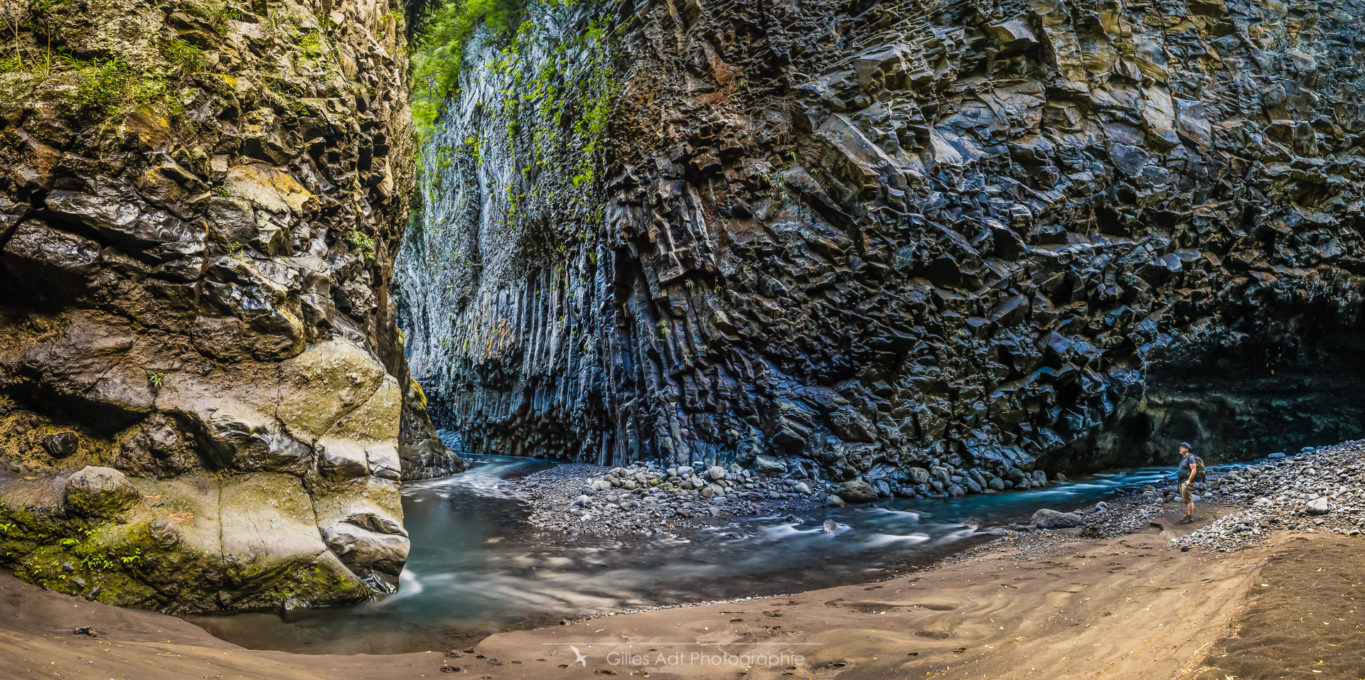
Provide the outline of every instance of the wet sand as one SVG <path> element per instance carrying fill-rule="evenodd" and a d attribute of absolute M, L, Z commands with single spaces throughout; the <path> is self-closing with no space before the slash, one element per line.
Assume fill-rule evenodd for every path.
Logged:
<path fill-rule="evenodd" d="M 1104 540 L 1020 541 L 1029 547 L 1006 544 L 965 560 L 883 582 L 816 590 L 789 596 L 604 617 L 563 626 L 496 634 L 469 649 L 398 655 L 306 655 L 248 650 L 223 642 L 181 619 L 145 612 L 123 610 L 41 590 L 0 574 L 0 678 L 399 678 L 440 677 L 519 678 L 627 676 L 665 678 L 1194 678 L 1365 678 L 1358 650 L 1365 649 L 1360 583 L 1365 582 L 1365 539 L 1329 534 L 1277 534 L 1264 546 L 1229 554 L 1172 551 L 1169 540 L 1193 527 L 1176 524 L 1180 512 L 1172 507 L 1150 531 Z M 72 632 L 84 625 L 95 627 L 97 639 Z"/>

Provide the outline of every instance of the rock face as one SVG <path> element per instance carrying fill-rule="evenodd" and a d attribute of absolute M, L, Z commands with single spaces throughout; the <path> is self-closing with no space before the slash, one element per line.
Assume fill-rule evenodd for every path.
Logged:
<path fill-rule="evenodd" d="M 0 564 L 41 585 L 114 603 L 188 612 L 349 602 L 392 589 L 407 553 L 398 480 L 460 469 L 460 460 L 435 441 L 419 386 L 408 379 L 388 285 L 412 182 L 401 6 L 388 2 L 227 2 L 113 0 L 97 3 L 17 3 L 19 34 L 6 33 L 0 75 L 0 457 L 0 473 L 17 477 L 0 484 Z M 58 50 L 71 57 L 47 66 L 42 56 Z"/>
<path fill-rule="evenodd" d="M 1202 443 L 1250 429 L 1208 430 L 1217 408 L 1187 413 L 1199 381 L 1172 392 L 1157 379 L 1231 352 L 1244 352 L 1268 378 L 1280 356 L 1312 369 L 1317 339 L 1359 320 L 1362 186 L 1362 60 L 1356 35 L 1365 6 L 1356 0 L 1326 6 L 1217 0 L 1140 6 L 1055 0 L 741 2 L 640 0 L 632 4 L 534 10 L 514 49 L 498 57 L 483 38 L 470 42 L 461 86 L 430 143 L 425 205 L 400 258 L 400 323 L 409 333 L 414 372 L 427 387 L 437 419 L 460 432 L 468 450 L 542 454 L 616 464 L 639 458 L 785 461 L 910 492 L 1009 488 L 1038 482 L 1032 467 L 1064 469 L 1168 456 L 1181 433 Z M 527 102 L 561 101 L 593 61 L 591 17 L 608 26 L 610 122 L 599 139 Z M 1238 402 L 1266 419 L 1262 428 L 1317 434 L 1320 423 L 1291 418 L 1268 395 Z M 578 156 L 552 156 L 541 140 L 573 138 L 596 172 L 584 173 Z M 1358 339 L 1345 355 L 1316 373 L 1360 372 Z M 1321 401 L 1339 425 L 1353 422 L 1340 404 Z M 1235 363 L 1200 374 L 1210 380 L 1245 370 Z M 480 106 L 499 90 L 515 105 Z M 916 481 L 912 468 L 945 471 Z"/>

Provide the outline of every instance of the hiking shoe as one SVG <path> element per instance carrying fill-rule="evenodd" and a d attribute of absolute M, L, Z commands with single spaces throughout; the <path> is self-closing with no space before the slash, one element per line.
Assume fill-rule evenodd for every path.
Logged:
<path fill-rule="evenodd" d="M 1189 515 L 1186 515 L 1180 520 L 1179 524 L 1190 524 L 1195 521 L 1193 517 Z"/>

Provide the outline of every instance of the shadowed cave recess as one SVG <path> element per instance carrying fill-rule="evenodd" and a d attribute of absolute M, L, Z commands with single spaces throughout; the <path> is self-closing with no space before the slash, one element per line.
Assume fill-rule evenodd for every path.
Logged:
<path fill-rule="evenodd" d="M 421 144 L 418 201 L 395 270 L 396 298 L 412 374 L 425 388 L 433 418 L 469 451 L 618 464 L 642 458 L 809 470 L 834 479 L 863 478 L 887 496 L 939 492 L 916 468 L 947 467 L 1016 489 L 1035 483 L 1031 470 L 1070 471 L 1174 461 L 1174 444 L 1189 439 L 1208 460 L 1219 461 L 1361 436 L 1360 358 L 1362 140 L 1360 2 L 1169 1 L 1146 4 L 1055 0 L 731 1 L 639 0 L 528 5 L 520 29 L 476 32 L 466 45 L 458 86 Z"/>

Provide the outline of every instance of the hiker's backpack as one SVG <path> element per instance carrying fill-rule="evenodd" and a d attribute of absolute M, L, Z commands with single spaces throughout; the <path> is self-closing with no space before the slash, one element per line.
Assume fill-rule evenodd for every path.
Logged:
<path fill-rule="evenodd" d="M 1206 477 L 1205 464 L 1202 457 L 1195 456 L 1196 460 L 1196 470 L 1193 481 L 1201 483 L 1205 481 Z"/>

